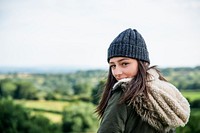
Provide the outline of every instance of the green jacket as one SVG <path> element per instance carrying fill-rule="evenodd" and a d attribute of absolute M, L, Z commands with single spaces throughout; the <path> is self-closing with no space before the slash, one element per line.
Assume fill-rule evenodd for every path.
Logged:
<path fill-rule="evenodd" d="M 146 122 L 142 120 L 140 116 L 134 110 L 132 106 L 129 106 L 125 104 L 119 104 L 119 100 L 121 96 L 122 92 L 123 93 L 121 89 L 118 89 L 114 91 L 109 101 L 104 113 L 101 123 L 99 128 L 98 133 L 158 133 L 158 131 L 156 130 Z M 170 131 L 170 133 L 176 132 L 174 131 Z"/>
<path fill-rule="evenodd" d="M 151 81 L 147 84 L 150 86 L 150 90 L 148 94 L 150 99 L 146 101 L 143 94 L 139 94 L 131 104 L 121 103 L 120 105 L 119 101 L 123 92 L 126 88 L 127 82 L 119 82 L 114 85 L 111 96 L 109 100 L 101 121 L 100 126 L 97 132 L 100 133 L 175 133 L 175 128 L 180 126 L 184 126 L 188 121 L 190 112 L 189 103 L 175 87 L 171 84 L 167 82 L 159 80 L 158 74 L 153 71 L 149 73 L 153 75 Z"/>

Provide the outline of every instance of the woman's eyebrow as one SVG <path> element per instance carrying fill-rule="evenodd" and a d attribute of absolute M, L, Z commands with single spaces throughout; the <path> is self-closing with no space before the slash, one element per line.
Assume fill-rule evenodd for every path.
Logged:
<path fill-rule="evenodd" d="M 113 62 L 109 62 L 109 65 L 116 64 Z"/>
<path fill-rule="evenodd" d="M 124 59 L 120 59 L 115 62 L 121 62 L 125 60 L 130 60 L 127 58 L 122 58 Z M 114 64 L 114 62 L 109 62 L 109 64 Z"/>
<path fill-rule="evenodd" d="M 121 62 L 125 60 L 130 60 L 128 58 L 124 58 L 117 61 L 120 62 Z"/>

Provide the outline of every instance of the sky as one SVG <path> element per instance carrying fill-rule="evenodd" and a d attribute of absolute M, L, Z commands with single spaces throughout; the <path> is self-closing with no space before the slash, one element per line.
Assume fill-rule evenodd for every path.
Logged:
<path fill-rule="evenodd" d="M 121 32 L 129 28 L 136 29 L 144 38 L 147 45 L 151 62 L 151 65 L 157 65 L 161 67 L 194 67 L 200 64 L 200 0 L 16 0 L 0 0 L 0 66 L 19 67 L 30 67 L 51 66 L 97 68 L 104 68 L 108 66 L 107 61 L 107 49 L 115 37 Z"/>

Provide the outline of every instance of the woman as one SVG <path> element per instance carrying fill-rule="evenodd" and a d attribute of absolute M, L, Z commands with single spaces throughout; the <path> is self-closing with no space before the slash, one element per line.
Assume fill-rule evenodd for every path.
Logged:
<path fill-rule="evenodd" d="M 135 29 L 127 29 L 118 35 L 113 41 L 110 45 L 108 52 L 108 56 L 107 60 L 110 66 L 107 81 L 99 104 L 96 110 L 101 120 L 100 126 L 98 130 L 98 133 L 167 133 L 175 132 L 175 129 L 180 126 L 184 126 L 188 121 L 190 113 L 190 109 L 188 101 L 183 97 L 176 87 L 169 83 L 164 78 L 156 68 L 157 67 L 149 67 L 150 62 L 147 47 L 143 38 Z"/>

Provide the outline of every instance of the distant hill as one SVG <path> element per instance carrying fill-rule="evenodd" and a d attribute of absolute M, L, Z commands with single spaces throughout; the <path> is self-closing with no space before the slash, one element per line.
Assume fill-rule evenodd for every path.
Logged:
<path fill-rule="evenodd" d="M 79 70 L 88 70 L 89 68 L 71 67 L 0 67 L 0 74 L 16 73 L 31 73 L 29 74 L 38 73 L 42 74 L 47 73 L 68 73 L 75 72 Z"/>

